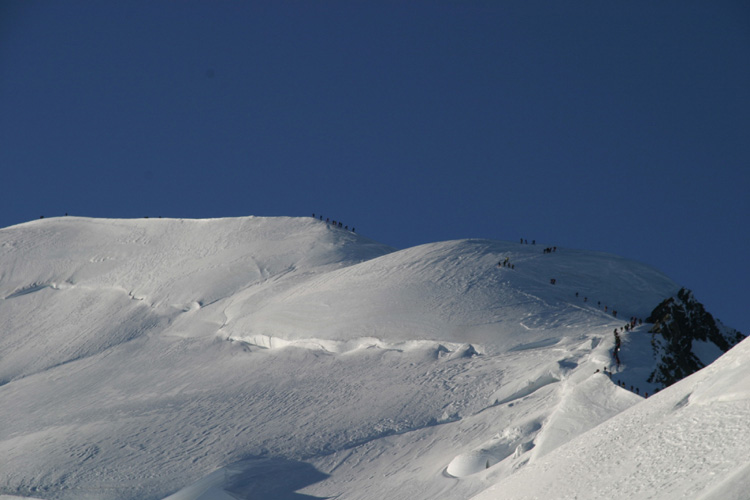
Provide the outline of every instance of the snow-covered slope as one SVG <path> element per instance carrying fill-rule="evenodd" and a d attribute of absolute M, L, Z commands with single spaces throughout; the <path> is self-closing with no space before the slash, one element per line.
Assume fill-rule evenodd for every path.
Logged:
<path fill-rule="evenodd" d="M 1 266 L 0 293 L 3 310 L 3 335 L 0 339 L 0 349 L 5 353 L 0 371 L 0 381 L 6 381 L 73 360 L 89 356 L 153 331 L 162 332 L 173 321 L 246 291 L 260 295 L 283 277 L 288 282 L 301 275 L 324 272 L 363 261 L 393 250 L 347 232 L 328 231 L 326 227 L 306 220 L 249 218 L 214 220 L 102 220 L 67 218 L 41 220 L 0 231 Z M 203 330 L 196 323 L 207 322 L 206 331 L 213 333 L 225 320 L 221 314 L 199 313 L 184 334 L 197 334 Z M 44 314 L 28 314 L 30 310 L 44 309 Z"/>
<path fill-rule="evenodd" d="M 613 332 L 631 317 L 643 318 L 681 287 L 650 267 L 607 254 L 494 241 L 466 240 L 430 244 L 399 251 L 311 218 L 247 218 L 212 220 L 104 220 L 69 218 L 42 220 L 0 230 L 0 493 L 50 498 L 154 499 L 287 498 L 467 498 L 552 456 L 557 448 L 634 405 L 651 404 L 616 383 L 653 390 L 645 381 L 654 363 L 646 324 L 623 336 L 622 367 L 611 375 Z"/>
<path fill-rule="evenodd" d="M 631 498 L 647 499 L 682 498 L 721 500 L 740 500 L 748 498 L 750 463 L 747 451 L 750 438 L 750 340 L 745 340 L 708 367 L 677 383 L 648 400 L 647 404 L 636 405 L 495 485 L 474 500 L 563 498 L 570 499 Z M 492 482 L 492 472 L 486 476 Z"/>

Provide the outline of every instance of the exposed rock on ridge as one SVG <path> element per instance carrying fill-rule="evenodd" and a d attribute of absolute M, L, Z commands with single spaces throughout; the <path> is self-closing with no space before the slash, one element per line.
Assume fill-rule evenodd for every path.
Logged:
<path fill-rule="evenodd" d="M 683 288 L 676 295 L 665 300 L 653 310 L 647 321 L 654 324 L 649 333 L 661 335 L 661 339 L 655 336 L 653 343 L 657 360 L 657 367 L 649 378 L 649 382 L 662 384 L 666 387 L 707 366 L 695 353 L 694 342 L 699 341 L 713 344 L 724 353 L 746 337 L 741 332 L 725 326 L 713 318 L 695 298 L 690 290 Z"/>

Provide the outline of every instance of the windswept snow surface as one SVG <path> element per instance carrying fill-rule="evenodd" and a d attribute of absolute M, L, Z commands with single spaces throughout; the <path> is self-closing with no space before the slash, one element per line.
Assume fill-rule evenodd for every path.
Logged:
<path fill-rule="evenodd" d="M 647 389 L 645 379 L 653 361 L 646 325 L 623 337 L 623 366 L 610 378 L 613 331 L 632 316 L 645 318 L 658 303 L 681 287 L 648 266 L 611 255 L 561 248 L 545 254 L 544 246 L 481 240 L 464 240 L 430 244 L 399 251 L 311 218 L 245 218 L 206 220 L 105 220 L 65 217 L 0 229 L 0 493 L 50 499 L 163 499 L 175 500 L 344 498 L 349 499 L 466 499 L 542 463 L 585 433 L 598 432 L 615 414 L 652 404 L 614 384 L 619 381 Z M 724 479 L 705 488 L 731 488 Z"/>
<path fill-rule="evenodd" d="M 750 362 L 750 341 L 745 340 L 708 367 L 677 383 L 649 399 L 647 403 L 636 405 L 515 474 L 502 480 L 482 494 L 476 496 L 474 500 L 507 499 L 597 499 L 606 498 L 736 500 L 747 499 L 750 488 L 750 461 L 747 450 L 750 439 Z M 493 473 L 488 473 L 488 480 L 493 481 Z"/>

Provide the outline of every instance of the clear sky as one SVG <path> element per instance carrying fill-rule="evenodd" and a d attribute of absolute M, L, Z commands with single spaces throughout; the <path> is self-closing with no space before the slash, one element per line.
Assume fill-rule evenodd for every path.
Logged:
<path fill-rule="evenodd" d="M 398 248 L 457 238 L 536 239 L 539 244 L 607 251 L 653 265 L 689 289 L 721 320 L 749 335 L 750 222 L 750 3 L 743 1 L 373 1 L 67 1 L 3 0 L 0 4 L 0 227 L 65 213 L 95 217 L 214 217 L 252 215 L 308 216 L 315 212 L 356 227 L 359 233 Z"/>

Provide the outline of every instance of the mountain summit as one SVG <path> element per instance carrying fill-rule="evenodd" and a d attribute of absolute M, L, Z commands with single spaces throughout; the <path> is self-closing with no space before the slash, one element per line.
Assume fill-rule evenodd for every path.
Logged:
<path fill-rule="evenodd" d="M 644 400 L 667 382 L 651 374 L 662 373 L 667 351 L 675 327 L 663 318 L 678 316 L 664 301 L 687 292 L 654 268 L 610 254 L 514 242 L 463 240 L 428 244 L 399 251 L 313 218 L 275 218 L 106 220 L 69 217 L 36 221 L 0 230 L 0 457 L 0 493 L 50 499 L 164 499 L 421 498 L 466 499 L 529 469 L 621 413 L 653 404 L 674 388 Z M 742 337 L 737 333 L 730 343 L 693 354 L 706 366 Z M 705 488 L 727 479 L 724 468 Z"/>

